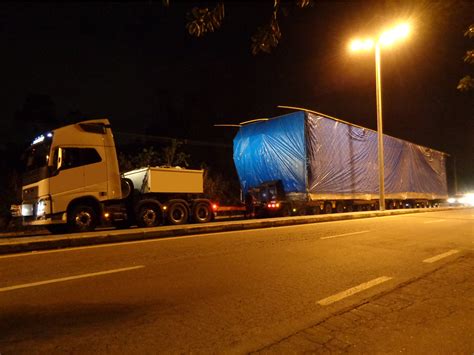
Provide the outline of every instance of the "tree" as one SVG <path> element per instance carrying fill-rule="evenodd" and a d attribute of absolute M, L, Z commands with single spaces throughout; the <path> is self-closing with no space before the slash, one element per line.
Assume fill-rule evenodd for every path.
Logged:
<path fill-rule="evenodd" d="M 278 45 L 281 35 L 278 19 L 281 13 L 287 15 L 289 6 L 293 5 L 299 8 L 305 8 L 312 5 L 312 0 L 296 0 L 290 1 L 274 0 L 273 11 L 269 22 L 261 27 L 257 28 L 256 32 L 251 38 L 251 50 L 253 55 L 263 52 L 268 53 Z M 206 7 L 194 7 L 187 15 L 187 21 L 186 28 L 191 36 L 197 37 L 201 37 L 220 28 L 225 16 L 225 11 L 224 2 L 218 2 L 214 8 L 210 9 Z M 169 6 L 169 0 L 163 0 L 164 6 Z"/>
<path fill-rule="evenodd" d="M 474 77 L 469 76 L 471 75 L 466 75 L 460 80 L 458 84 L 457 89 L 461 91 L 467 91 L 474 88 Z M 474 64 L 474 50 L 468 50 L 465 55 L 464 58 L 464 62 L 468 64 Z M 467 30 L 464 35 L 467 37 L 472 39 L 474 36 L 474 24 L 471 24 Z"/>
<path fill-rule="evenodd" d="M 187 167 L 190 156 L 179 149 L 183 143 L 175 139 L 172 139 L 169 145 L 157 150 L 152 146 L 143 149 L 136 154 L 132 153 L 125 154 L 120 152 L 118 158 L 120 171 L 129 171 L 131 170 L 149 166 L 164 166 L 168 167 L 175 166 L 182 166 Z"/>

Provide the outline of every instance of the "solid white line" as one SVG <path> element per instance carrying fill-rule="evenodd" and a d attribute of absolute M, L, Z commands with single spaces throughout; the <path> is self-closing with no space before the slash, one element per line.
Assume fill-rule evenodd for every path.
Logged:
<path fill-rule="evenodd" d="M 359 234 L 371 232 L 368 230 L 364 231 L 361 231 L 348 233 L 336 235 L 324 237 L 319 238 L 321 239 L 328 239 L 341 237 L 346 236 Z"/>
<path fill-rule="evenodd" d="M 110 270 L 92 273 L 85 274 L 66 277 L 55 279 L 47 280 L 36 282 L 11 286 L 0 288 L 0 292 L 5 292 L 14 290 L 19 289 L 39 286 L 48 284 L 61 282 L 79 279 L 84 278 L 99 276 L 109 274 L 127 271 L 146 267 L 143 265 L 139 265 L 141 266 L 136 266 L 124 268 Z"/>
<path fill-rule="evenodd" d="M 423 260 L 423 262 L 428 263 L 432 263 L 449 256 L 454 254 L 459 253 L 459 250 L 451 250 L 447 252 L 446 252 L 430 258 Z"/>
<path fill-rule="evenodd" d="M 432 223 L 436 223 L 446 221 L 445 219 L 439 219 L 437 220 L 430 221 L 426 221 L 423 223 L 427 224 Z"/>
<path fill-rule="evenodd" d="M 391 277 L 382 276 L 382 277 L 377 278 L 354 287 L 318 301 L 317 303 L 323 306 L 325 306 L 333 303 L 345 298 L 362 291 L 392 279 Z"/>

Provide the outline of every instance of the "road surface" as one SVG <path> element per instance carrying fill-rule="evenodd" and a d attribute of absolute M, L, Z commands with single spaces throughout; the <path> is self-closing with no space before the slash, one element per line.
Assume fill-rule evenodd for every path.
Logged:
<path fill-rule="evenodd" d="M 387 297 L 405 287 L 417 287 L 417 282 L 437 277 L 448 281 L 441 283 L 444 292 L 452 292 L 449 280 L 461 276 L 463 294 L 470 302 L 445 305 L 453 317 L 464 317 L 461 329 L 446 334 L 450 339 L 448 351 L 472 353 L 474 349 L 473 337 L 474 257 L 474 213 L 472 209 L 445 211 L 264 229 L 229 232 L 48 251 L 26 254 L 0 256 L 0 353 L 131 353 L 184 352 L 207 353 L 231 352 L 235 353 L 304 351 L 312 348 L 298 337 L 302 331 L 310 331 L 324 322 L 368 304 L 381 295 Z M 399 352 L 408 346 L 417 347 L 417 342 L 394 341 L 390 337 L 391 331 L 388 325 L 385 336 L 376 341 L 378 348 L 358 347 L 355 340 L 339 348 L 326 347 L 326 351 L 369 351 Z M 429 336 L 430 330 L 420 323 L 418 331 Z M 420 290 L 419 298 L 430 298 Z M 440 296 L 438 302 L 452 302 Z M 377 331 L 383 335 L 383 328 L 379 323 Z M 393 349 L 393 343 L 400 345 L 401 349 Z M 438 343 L 432 342 L 435 351 Z"/>

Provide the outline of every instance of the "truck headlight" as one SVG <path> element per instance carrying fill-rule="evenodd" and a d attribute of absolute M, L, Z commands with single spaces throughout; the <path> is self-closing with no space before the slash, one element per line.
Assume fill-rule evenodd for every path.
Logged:
<path fill-rule="evenodd" d="M 21 207 L 21 215 L 25 217 L 32 216 L 33 214 L 33 205 L 31 204 L 22 204 Z"/>
<path fill-rule="evenodd" d="M 38 217 L 45 216 L 43 215 L 47 214 L 51 213 L 50 208 L 50 199 L 49 197 L 45 197 L 47 198 L 40 199 L 37 204 L 36 215 Z"/>
<path fill-rule="evenodd" d="M 44 200 L 40 200 L 37 205 L 37 216 L 43 216 L 45 213 L 45 202 Z"/>

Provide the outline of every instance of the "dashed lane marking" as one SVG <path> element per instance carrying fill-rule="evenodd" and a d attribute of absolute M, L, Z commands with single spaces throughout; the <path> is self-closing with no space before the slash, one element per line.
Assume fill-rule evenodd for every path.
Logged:
<path fill-rule="evenodd" d="M 437 261 L 454 254 L 459 253 L 459 250 L 451 250 L 449 251 L 426 259 L 422 261 L 424 262 L 427 263 L 432 263 Z"/>
<path fill-rule="evenodd" d="M 0 288 L 0 292 L 5 292 L 19 289 L 39 286 L 49 284 L 56 283 L 73 280 L 98 276 L 128 271 L 142 268 L 146 267 L 144 265 L 135 266 L 124 268 L 110 270 L 98 272 L 85 274 L 66 277 L 41 281 L 37 282 L 30 283 L 11 286 Z"/>
<path fill-rule="evenodd" d="M 364 230 L 366 231 L 361 231 L 348 233 L 336 235 L 323 237 L 319 238 L 322 240 L 323 239 L 328 239 L 341 237 L 353 235 L 365 233 L 371 232 L 368 230 Z"/>
<path fill-rule="evenodd" d="M 439 220 L 428 221 L 422 222 L 426 224 L 435 223 L 446 221 L 445 219 L 437 219 Z"/>
<path fill-rule="evenodd" d="M 375 286 L 392 279 L 391 277 L 383 276 L 364 283 L 336 294 L 323 299 L 317 302 L 320 305 L 325 306 L 341 300 L 345 298 L 360 292 Z"/>

